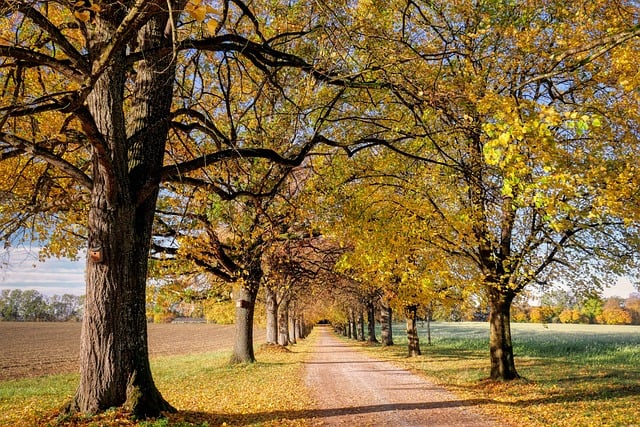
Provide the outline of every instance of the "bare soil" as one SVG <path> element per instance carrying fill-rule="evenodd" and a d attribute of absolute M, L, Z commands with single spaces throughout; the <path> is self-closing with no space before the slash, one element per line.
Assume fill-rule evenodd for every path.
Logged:
<path fill-rule="evenodd" d="M 61 323 L 33 322 L 0 322 L 0 381 L 12 379 L 73 372 L 79 370 L 79 356 L 81 324 L 77 322 Z M 149 353 L 151 358 L 161 356 L 198 353 L 232 349 L 234 342 L 234 325 L 195 324 L 186 323 L 182 324 L 148 324 Z M 264 343 L 266 334 L 263 329 L 255 328 L 254 333 L 254 344 Z"/>
<path fill-rule="evenodd" d="M 316 404 L 316 408 L 310 411 L 313 417 L 310 425 L 319 426 L 454 426 L 491 427 L 499 425 L 495 421 L 482 414 L 476 407 L 480 402 L 462 399 L 421 377 L 390 363 L 371 358 L 352 345 L 337 338 L 329 327 L 319 326 L 315 332 L 320 334 L 311 357 L 307 362 L 305 381 Z"/>

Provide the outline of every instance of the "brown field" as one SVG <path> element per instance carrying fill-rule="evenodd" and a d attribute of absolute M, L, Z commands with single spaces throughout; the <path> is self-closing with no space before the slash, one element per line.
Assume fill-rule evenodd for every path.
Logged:
<path fill-rule="evenodd" d="M 72 372 L 78 371 L 81 324 L 76 322 L 61 323 L 33 322 L 0 322 L 0 381 L 11 379 Z M 151 358 L 159 356 L 198 353 L 232 349 L 234 338 L 234 325 L 194 324 L 186 323 L 182 324 L 148 324 L 149 353 Z M 254 329 L 254 340 L 255 344 L 264 342 L 266 333 L 263 329 Z"/>

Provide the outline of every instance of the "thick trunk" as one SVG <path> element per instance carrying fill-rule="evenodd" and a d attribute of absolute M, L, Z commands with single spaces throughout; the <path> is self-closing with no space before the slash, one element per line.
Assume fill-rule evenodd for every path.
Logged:
<path fill-rule="evenodd" d="M 253 345 L 253 326 L 255 302 L 259 286 L 259 281 L 246 280 L 244 285 L 237 288 L 234 293 L 236 301 L 235 318 L 235 341 L 230 363 L 234 364 L 243 363 L 251 363 L 256 362 Z"/>
<path fill-rule="evenodd" d="M 148 360 L 145 300 L 147 265 L 158 185 L 146 187 L 141 195 L 141 185 L 156 181 L 162 162 L 168 127 L 166 119 L 170 110 L 174 72 L 171 60 L 152 53 L 137 65 L 137 80 L 132 86 L 131 110 L 125 114 L 123 99 L 126 61 L 122 50 L 95 84 L 86 102 L 91 119 L 81 112 L 83 127 L 91 137 L 93 182 L 88 224 L 88 250 L 86 276 L 86 295 L 80 349 L 80 383 L 67 409 L 84 413 L 97 413 L 112 407 L 123 407 L 138 418 L 152 417 L 173 409 L 161 396 L 154 384 Z M 168 16 L 159 14 L 139 31 L 139 46 L 154 48 L 164 41 L 163 32 Z M 100 51 L 120 22 L 114 13 L 110 23 L 100 18 L 90 36 L 91 52 Z M 132 152 L 135 144 L 137 155 Z"/>
<path fill-rule="evenodd" d="M 417 356 L 421 355 L 418 332 L 417 327 L 417 306 L 413 305 L 406 308 L 406 324 L 408 344 L 408 353 L 410 357 Z"/>
<path fill-rule="evenodd" d="M 289 299 L 283 299 L 280 304 L 278 314 L 278 321 L 279 329 L 278 344 L 283 346 L 287 346 L 290 342 L 289 331 Z"/>
<path fill-rule="evenodd" d="M 278 340 L 278 323 L 277 314 L 278 310 L 277 295 L 275 291 L 269 287 L 265 287 L 266 311 L 266 342 L 269 344 L 277 344 Z"/>
<path fill-rule="evenodd" d="M 376 339 L 375 328 L 375 304 L 370 300 L 367 305 L 368 331 L 368 337 L 367 341 L 370 343 L 376 343 L 379 341 Z"/>
<path fill-rule="evenodd" d="M 384 306 L 386 305 L 382 304 L 381 309 L 381 341 L 384 346 L 390 346 L 394 344 L 393 342 L 392 323 L 393 322 L 392 315 L 392 309 L 390 305 Z"/>
<path fill-rule="evenodd" d="M 490 314 L 489 318 L 490 328 L 490 341 L 491 379 L 498 380 L 511 380 L 519 378 L 515 365 L 511 336 L 510 325 L 510 310 L 512 301 L 514 297 L 510 292 L 504 293 L 497 289 L 493 288 L 490 291 Z"/>

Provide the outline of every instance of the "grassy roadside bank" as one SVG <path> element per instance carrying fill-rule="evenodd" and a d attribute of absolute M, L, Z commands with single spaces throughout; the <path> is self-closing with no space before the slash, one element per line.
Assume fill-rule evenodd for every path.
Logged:
<path fill-rule="evenodd" d="M 495 418 L 515 425 L 538 426 L 640 426 L 640 327 L 629 326 L 513 324 L 512 329 L 517 369 L 523 378 L 514 382 L 500 383 L 485 380 L 489 374 L 488 341 L 488 325 L 484 323 L 438 323 L 431 324 L 432 345 L 426 345 L 426 330 L 424 324 L 420 330 L 422 357 L 406 358 L 406 336 L 403 324 L 394 326 L 394 346 L 385 348 L 378 345 L 362 345 L 364 349 L 376 357 L 392 361 L 434 380 L 460 396 L 482 402 L 481 409 Z"/>
<path fill-rule="evenodd" d="M 257 425 L 264 426 L 291 426 L 306 425 L 305 411 L 311 405 L 303 381 L 303 362 L 314 339 L 312 334 L 308 339 L 301 341 L 287 350 L 271 347 L 261 347 L 256 350 L 257 363 L 231 366 L 227 363 L 230 355 L 228 351 L 152 358 L 151 363 L 155 381 L 163 396 L 179 410 L 177 414 L 168 414 L 167 418 L 137 423 L 129 421 L 124 414 L 112 410 L 90 420 L 76 417 L 57 419 L 57 409 L 73 395 L 78 379 L 76 374 L 49 376 L 0 382 L 0 426 L 41 426 L 45 425 L 86 426 L 129 426 L 134 425 L 148 427 L 179 426 Z"/>

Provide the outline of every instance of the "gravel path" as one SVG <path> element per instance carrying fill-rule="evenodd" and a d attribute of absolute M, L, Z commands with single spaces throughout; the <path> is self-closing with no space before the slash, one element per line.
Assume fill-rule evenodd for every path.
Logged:
<path fill-rule="evenodd" d="M 334 336 L 330 327 L 316 327 L 319 336 L 312 355 L 307 363 L 305 380 L 312 393 L 316 406 L 311 412 L 314 416 L 310 425 L 319 426 L 427 426 L 475 426 L 490 427 L 499 425 L 492 420 L 482 415 L 474 408 L 475 402 L 461 399 L 442 388 L 420 377 L 390 363 L 371 358 Z"/>

